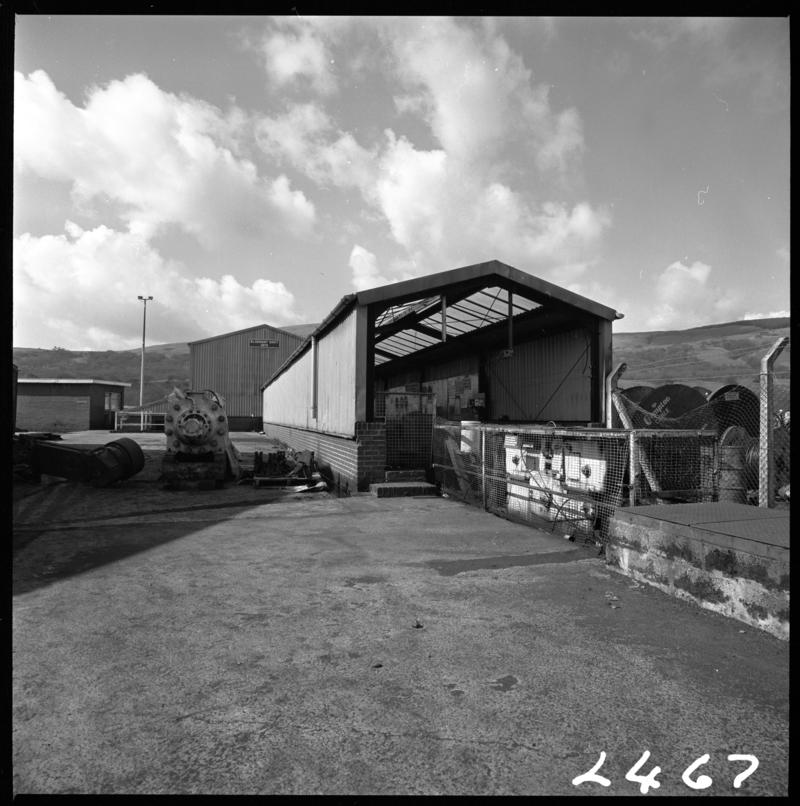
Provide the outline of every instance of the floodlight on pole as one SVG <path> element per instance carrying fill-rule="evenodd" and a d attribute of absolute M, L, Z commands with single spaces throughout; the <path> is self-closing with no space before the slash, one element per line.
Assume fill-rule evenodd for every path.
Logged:
<path fill-rule="evenodd" d="M 153 296 L 143 296 L 139 295 L 138 299 L 142 301 L 144 305 L 143 312 L 143 323 L 142 346 L 141 360 L 140 383 L 140 389 L 139 402 L 140 414 L 143 404 L 143 394 L 144 372 L 145 344 L 146 312 L 147 301 L 153 300 Z"/>

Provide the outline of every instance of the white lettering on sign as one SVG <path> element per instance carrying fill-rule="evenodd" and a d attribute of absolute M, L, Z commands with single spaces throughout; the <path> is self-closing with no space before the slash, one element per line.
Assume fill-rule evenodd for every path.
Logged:
<path fill-rule="evenodd" d="M 268 348 L 277 348 L 279 345 L 279 341 L 275 340 L 261 339 L 251 339 L 248 344 L 253 347 Z"/>

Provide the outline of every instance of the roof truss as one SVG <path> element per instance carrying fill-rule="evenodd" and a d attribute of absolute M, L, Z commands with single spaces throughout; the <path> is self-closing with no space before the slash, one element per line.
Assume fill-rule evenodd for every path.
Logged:
<path fill-rule="evenodd" d="M 374 326 L 375 361 L 376 365 L 426 349 L 453 338 L 472 333 L 500 322 L 542 307 L 540 303 L 519 292 L 505 287 L 494 277 L 480 284 L 448 290 L 445 295 L 427 296 L 386 307 L 376 316 Z"/>

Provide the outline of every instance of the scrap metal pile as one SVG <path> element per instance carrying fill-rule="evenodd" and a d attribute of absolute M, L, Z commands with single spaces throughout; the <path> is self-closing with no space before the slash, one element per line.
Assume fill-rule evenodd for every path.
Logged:
<path fill-rule="evenodd" d="M 326 489 L 326 484 L 316 470 L 313 451 L 295 451 L 288 449 L 269 452 L 255 452 L 252 473 L 244 473 L 240 483 L 252 483 L 253 487 L 268 486 L 293 487 L 299 489 Z"/>

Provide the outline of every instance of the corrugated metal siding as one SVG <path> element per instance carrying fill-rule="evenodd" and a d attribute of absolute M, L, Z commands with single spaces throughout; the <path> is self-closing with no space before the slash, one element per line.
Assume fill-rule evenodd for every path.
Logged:
<path fill-rule="evenodd" d="M 313 377 L 313 349 L 308 349 L 298 360 L 272 383 L 263 390 L 263 411 L 262 416 L 264 421 L 278 424 L 303 428 L 311 428 L 316 425 L 311 416 Z"/>
<path fill-rule="evenodd" d="M 356 308 L 318 341 L 317 429 L 329 433 L 347 435 L 354 435 L 356 387 Z"/>
<path fill-rule="evenodd" d="M 505 414 L 511 421 L 520 420 L 591 421 L 592 357 L 590 334 L 581 328 L 571 331 L 550 335 L 534 341 L 514 345 L 514 356 L 506 359 L 494 358 L 487 362 L 485 369 L 489 386 L 487 400 L 490 419 L 498 419 Z"/>
<path fill-rule="evenodd" d="M 356 376 L 356 332 L 357 310 L 353 309 L 351 313 L 318 340 L 317 355 L 317 417 L 312 419 L 314 350 L 311 346 L 306 352 L 263 391 L 263 418 L 265 422 L 314 429 L 336 435 L 351 436 L 355 434 Z"/>
<path fill-rule="evenodd" d="M 261 386 L 286 360 L 302 342 L 302 338 L 267 326 L 263 326 L 241 332 L 221 336 L 217 338 L 190 345 L 190 361 L 191 383 L 193 390 L 212 389 L 225 399 L 226 414 L 231 417 L 245 417 L 258 416 L 262 408 Z M 250 339 L 267 339 L 279 341 L 279 347 L 268 349 L 250 346 Z"/>

